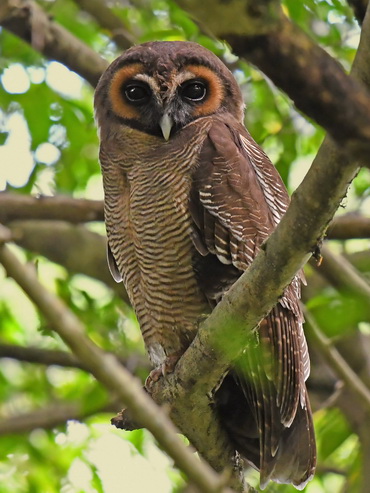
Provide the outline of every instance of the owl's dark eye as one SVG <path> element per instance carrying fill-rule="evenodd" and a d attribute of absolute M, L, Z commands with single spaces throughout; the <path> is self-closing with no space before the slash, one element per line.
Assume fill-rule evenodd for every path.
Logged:
<path fill-rule="evenodd" d="M 199 81 L 190 81 L 185 83 L 182 87 L 181 92 L 181 97 L 190 101 L 198 102 L 203 100 L 207 94 L 207 90 L 206 86 L 203 82 Z"/>
<path fill-rule="evenodd" d="M 148 102 L 151 96 L 149 87 L 145 84 L 136 82 L 128 84 L 124 88 L 124 94 L 126 98 L 129 102 L 133 104 L 138 105 L 144 104 Z"/>

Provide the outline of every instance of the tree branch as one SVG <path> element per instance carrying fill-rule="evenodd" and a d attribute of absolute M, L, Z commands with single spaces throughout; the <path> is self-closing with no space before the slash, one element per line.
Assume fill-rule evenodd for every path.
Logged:
<path fill-rule="evenodd" d="M 325 128 L 340 148 L 351 158 L 369 165 L 370 161 L 370 96 L 364 87 L 352 78 L 346 75 L 340 64 L 321 48 L 311 41 L 307 35 L 284 16 L 277 1 L 267 1 L 258 3 L 252 0 L 241 2 L 234 0 L 226 3 L 221 0 L 210 0 L 202 2 L 195 0 L 178 0 L 178 4 L 198 18 L 211 29 L 216 36 L 227 41 L 231 46 L 235 54 L 248 60 L 262 70 L 273 82 L 290 96 L 297 108 Z M 363 71 L 370 64 L 369 45 L 363 42 Z"/>
<path fill-rule="evenodd" d="M 336 217 L 332 222 L 328 229 L 327 234 L 327 239 L 332 239 L 345 240 L 357 238 L 370 238 L 370 217 L 366 217 L 361 215 L 357 213 L 349 213 L 344 215 Z"/>
<path fill-rule="evenodd" d="M 47 58 L 59 61 L 88 81 L 94 87 L 97 83 L 101 74 L 108 66 L 108 62 L 101 57 L 93 50 L 63 27 L 54 21 L 34 2 L 30 0 L 4 0 L 0 7 L 0 25 L 7 29 L 28 43 L 36 50 L 43 54 Z"/>
<path fill-rule="evenodd" d="M 103 0 L 74 0 L 80 7 L 82 9 L 90 14 L 102 28 L 109 31 L 112 39 L 119 48 L 125 50 L 135 43 L 135 38 L 129 31 L 127 27 L 121 19 L 112 12 L 111 8 L 109 8 Z"/>
<path fill-rule="evenodd" d="M 362 381 L 352 369 L 334 346 L 332 342 L 322 333 L 311 313 L 307 310 L 305 310 L 306 328 L 306 332 L 309 338 L 319 350 L 323 356 L 326 362 L 334 371 L 339 378 L 345 383 L 348 388 L 361 402 L 365 409 L 370 410 L 370 390 Z"/>
<path fill-rule="evenodd" d="M 248 334 L 273 307 L 295 274 L 310 257 L 347 190 L 349 184 L 357 171 L 357 164 L 349 162 L 327 140 L 299 188 L 293 196 L 289 209 L 250 267 L 232 287 L 216 307 L 200 329 L 191 346 L 178 362 L 174 374 L 169 376 L 166 381 L 160 380 L 153 389 L 153 396 L 157 402 L 170 400 L 177 413 L 180 408 L 184 414 L 173 413 L 175 422 L 185 422 L 192 403 L 197 402 L 197 406 L 205 409 L 208 405 L 204 398 L 206 393 L 217 387 L 220 377 L 229 368 L 230 362 L 236 359 L 247 343 Z M 367 51 L 367 39 L 369 31 L 370 16 L 366 16 L 363 33 L 355 64 L 355 73 L 360 74 L 360 62 Z M 207 430 L 211 418 L 204 412 L 202 424 Z M 292 231 L 299 231 L 299 234 L 292 235 Z M 194 442 L 197 448 L 203 444 Z M 199 437 L 200 442 L 205 437 Z"/>
<path fill-rule="evenodd" d="M 0 223 L 5 224 L 18 219 L 23 220 L 35 219 L 54 220 L 60 220 L 67 221 L 73 224 L 95 221 L 104 221 L 104 210 L 103 201 L 82 199 L 76 199 L 68 196 L 58 195 L 51 197 L 42 196 L 36 197 L 4 192 L 0 192 Z"/>
<path fill-rule="evenodd" d="M 13 240 L 20 246 L 32 252 L 43 255 L 50 260 L 64 266 L 70 273 L 81 273 L 101 281 L 115 291 L 125 302 L 129 303 L 128 296 L 122 283 L 117 284 L 113 279 L 109 271 L 106 255 L 106 238 L 81 226 L 77 226 L 61 221 L 43 221 L 32 220 L 28 221 L 16 221 L 9 224 Z"/>
<path fill-rule="evenodd" d="M 370 308 L 370 286 L 367 282 L 347 259 L 341 255 L 335 254 L 328 248 L 324 246 L 321 250 L 323 260 L 320 266 L 316 267 L 317 271 L 322 275 L 335 287 L 340 290 L 351 293 L 363 300 Z"/>
<path fill-rule="evenodd" d="M 104 206 L 103 201 L 72 198 L 68 196 L 58 195 L 51 197 L 38 197 L 28 196 L 4 192 L 0 192 L 0 223 L 6 224 L 18 220 L 29 220 L 36 219 L 65 221 L 75 224 L 93 221 L 104 221 Z M 327 239 L 337 239 L 344 240 L 356 238 L 370 238 L 370 218 L 356 213 L 349 213 L 335 218 L 328 229 L 327 234 Z"/>
<path fill-rule="evenodd" d="M 224 480 L 210 468 L 204 461 L 200 461 L 193 455 L 176 434 L 177 430 L 167 417 L 142 390 L 138 381 L 131 376 L 120 364 L 116 358 L 110 354 L 105 353 L 90 340 L 86 337 L 84 328 L 72 312 L 66 307 L 62 301 L 47 291 L 39 282 L 33 269 L 21 264 L 7 246 L 3 245 L 0 249 L 0 260 L 8 274 L 15 280 L 37 306 L 48 321 L 50 325 L 59 335 L 86 367 L 90 368 L 91 373 L 109 389 L 117 394 L 131 410 L 137 420 L 153 434 L 176 463 L 199 488 L 206 493 L 226 492 L 230 490 L 223 488 Z M 240 477 L 233 475 L 233 479 L 240 492 Z"/>
<path fill-rule="evenodd" d="M 91 370 L 74 355 L 65 351 L 57 350 L 50 350 L 33 347 L 27 347 L 10 344 L 0 343 L 0 358 L 10 358 L 25 362 L 40 364 L 48 366 L 55 365 L 63 367 L 74 368 L 83 370 L 88 372 Z M 150 368 L 147 358 L 139 354 L 130 354 L 127 358 L 117 357 L 122 365 L 126 367 L 130 373 L 136 373 L 138 368 L 147 370 L 149 372 Z"/>
<path fill-rule="evenodd" d="M 354 12 L 356 18 L 361 25 L 365 16 L 368 3 L 368 0 L 348 0 L 349 5 L 351 6 Z"/>
<path fill-rule="evenodd" d="M 102 406 L 101 404 L 92 408 L 86 409 L 86 405 L 81 404 L 81 402 L 60 402 L 46 406 L 35 411 L 5 418 L 0 421 L 0 437 L 15 434 L 28 433 L 37 428 L 50 429 L 64 424 L 69 420 L 82 420 L 92 415 L 103 412 L 113 412 L 119 404 L 118 401 L 112 401 Z"/>

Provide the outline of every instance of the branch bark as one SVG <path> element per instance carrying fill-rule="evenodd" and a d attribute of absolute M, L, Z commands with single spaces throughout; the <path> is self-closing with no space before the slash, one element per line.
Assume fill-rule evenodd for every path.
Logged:
<path fill-rule="evenodd" d="M 121 19 L 112 12 L 111 8 L 109 8 L 103 0 L 74 0 L 80 7 L 82 9 L 90 14 L 99 24 L 103 28 L 109 31 L 113 40 L 120 49 L 125 50 L 135 43 L 135 38 L 129 31 L 127 27 Z"/>
<path fill-rule="evenodd" d="M 363 85 L 346 75 L 339 63 L 313 42 L 307 35 L 284 16 L 277 1 L 272 0 L 258 3 L 252 0 L 241 3 L 235 0 L 226 3 L 221 0 L 210 0 L 202 2 L 195 0 L 178 0 L 178 4 L 208 26 L 216 36 L 227 41 L 231 46 L 235 54 L 248 60 L 259 68 L 279 87 L 289 95 L 299 109 L 326 129 L 340 149 L 353 159 L 361 161 L 363 165 L 370 165 L 370 97 Z M 369 74 L 368 67 L 370 63 L 369 50 L 370 45 L 363 42 L 363 55 L 362 68 L 364 73 Z"/>
<path fill-rule="evenodd" d="M 5 0 L 0 7 L 0 25 L 7 29 L 28 43 L 36 50 L 43 54 L 46 58 L 59 61 L 88 81 L 94 87 L 97 83 L 101 74 L 108 66 L 108 62 L 101 57 L 93 50 L 63 27 L 54 21 L 34 2 L 30 0 Z"/>
<path fill-rule="evenodd" d="M 10 435 L 28 433 L 37 428 L 50 429 L 64 424 L 69 420 L 82 420 L 94 414 L 101 412 L 113 412 L 119 404 L 117 401 L 112 401 L 105 405 L 101 405 L 88 409 L 79 402 L 60 402 L 45 406 L 41 409 L 26 413 L 16 415 L 5 418 L 0 421 L 0 437 Z"/>

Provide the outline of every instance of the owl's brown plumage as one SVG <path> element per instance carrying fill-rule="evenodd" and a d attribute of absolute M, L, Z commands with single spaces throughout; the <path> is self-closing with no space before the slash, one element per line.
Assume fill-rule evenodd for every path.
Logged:
<path fill-rule="evenodd" d="M 148 352 L 153 365 L 160 366 L 183 353 L 195 336 L 198 319 L 219 302 L 224 293 L 249 266 L 263 243 L 286 211 L 289 201 L 285 188 L 275 168 L 242 124 L 244 107 L 240 90 L 232 74 L 216 56 L 201 46 L 188 42 L 153 42 L 131 48 L 113 62 L 102 77 L 96 90 L 95 107 L 101 142 L 100 155 L 105 193 L 105 213 L 109 247 L 108 255 L 111 271 L 117 281 L 123 279 L 138 318 Z M 305 384 L 309 371 L 309 359 L 302 324 L 303 318 L 299 304 L 301 276 L 297 276 L 286 290 L 282 299 L 260 325 L 250 346 L 233 366 L 216 395 L 217 410 L 237 449 L 255 467 L 260 470 L 262 487 L 269 480 L 291 483 L 300 488 L 313 476 L 316 456 L 312 418 Z"/>

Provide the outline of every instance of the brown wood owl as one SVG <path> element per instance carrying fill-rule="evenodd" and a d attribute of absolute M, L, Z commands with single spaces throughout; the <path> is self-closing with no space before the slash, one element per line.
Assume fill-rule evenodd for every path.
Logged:
<path fill-rule="evenodd" d="M 195 335 L 200 317 L 211 311 L 226 291 L 249 266 L 263 243 L 278 223 L 288 207 L 289 199 L 281 178 L 267 156 L 251 137 L 243 125 L 244 106 L 240 90 L 232 74 L 214 54 L 197 44 L 189 42 L 150 42 L 130 49 L 112 63 L 100 80 L 95 94 L 95 106 L 101 141 L 100 154 L 105 194 L 105 218 L 109 244 L 108 255 L 111 272 L 117 281 L 123 280 L 138 319 L 151 361 L 156 368 L 170 367 L 187 348 Z M 305 383 L 309 373 L 309 358 L 302 326 L 303 319 L 300 307 L 300 276 L 296 276 L 282 298 L 256 332 L 256 344 L 243 354 L 233 367 L 216 394 L 219 415 L 236 448 L 260 473 L 262 487 L 271 479 L 301 488 L 313 477 L 316 455 L 312 418 Z"/>

